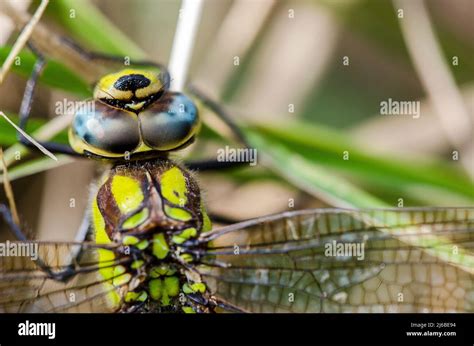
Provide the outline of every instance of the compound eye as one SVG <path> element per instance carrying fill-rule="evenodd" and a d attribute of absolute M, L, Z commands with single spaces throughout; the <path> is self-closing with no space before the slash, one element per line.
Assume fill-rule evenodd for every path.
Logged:
<path fill-rule="evenodd" d="M 197 108 L 192 100 L 186 96 L 180 93 L 168 93 L 156 104 L 150 108 L 139 114 L 141 132 L 144 143 L 150 147 L 156 150 L 164 151 L 176 149 L 184 144 L 192 137 L 196 134 L 199 128 L 199 118 Z"/>
<path fill-rule="evenodd" d="M 79 109 L 75 114 L 71 129 L 70 136 L 71 146 L 78 152 L 83 152 L 86 150 L 100 156 L 106 156 L 109 154 L 119 155 L 123 156 L 125 152 L 132 152 L 140 145 L 140 136 L 137 121 L 137 116 L 130 112 L 110 107 L 99 102 L 94 102 L 94 109 Z"/>

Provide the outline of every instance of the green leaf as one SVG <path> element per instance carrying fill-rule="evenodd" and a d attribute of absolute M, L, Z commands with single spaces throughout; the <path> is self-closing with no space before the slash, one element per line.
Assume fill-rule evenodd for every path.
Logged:
<path fill-rule="evenodd" d="M 89 0 L 58 0 L 51 1 L 45 13 L 52 17 L 75 38 L 79 41 L 86 44 L 88 48 L 95 50 L 112 54 L 126 54 L 136 59 L 141 59 L 146 58 L 146 53 L 137 45 L 125 35 Z"/>
<path fill-rule="evenodd" d="M 289 150 L 277 142 L 273 141 L 257 132 L 250 132 L 249 137 L 253 145 L 259 150 L 258 154 L 260 162 L 269 165 L 273 171 L 284 177 L 294 185 L 307 192 L 335 206 L 342 207 L 372 208 L 377 207 L 387 207 L 387 204 L 353 185 L 343 178 L 335 175 L 321 165 L 309 160 L 295 152 Z"/>
<path fill-rule="evenodd" d="M 15 128 L 7 124 L 3 118 L 0 118 L 0 146 L 7 147 L 18 143 L 17 132 Z M 33 118 L 28 121 L 27 133 L 32 133 L 36 131 L 44 125 L 47 124 L 47 121 L 43 119 Z M 53 141 L 63 143 L 68 143 L 68 137 L 67 130 L 63 130 L 56 134 L 52 139 Z M 18 116 L 8 113 L 6 114 L 14 123 L 18 124 Z"/>
<path fill-rule="evenodd" d="M 13 167 L 8 169 L 8 177 L 10 181 L 11 181 L 35 174 L 54 168 L 68 164 L 74 161 L 74 159 L 68 156 L 64 155 L 57 155 L 58 161 L 51 160 L 51 158 L 47 157 L 41 157 L 36 159 L 30 160 L 25 163 L 17 165 Z M 3 174 L 0 174 L 0 184 L 2 184 L 4 178 Z"/>
<path fill-rule="evenodd" d="M 284 147 L 313 163 L 319 165 L 332 172 L 337 172 L 366 185 L 373 186 L 391 191 L 399 191 L 402 196 L 424 193 L 443 205 L 448 202 L 459 204 L 472 203 L 474 187 L 470 179 L 458 169 L 446 164 L 420 160 L 416 162 L 374 155 L 358 148 L 348 139 L 350 135 L 304 122 L 292 121 L 291 123 L 281 124 L 259 124 L 251 128 L 253 132 L 263 136 L 266 140 Z M 343 160 L 343 151 L 349 151 L 349 160 Z M 268 147 L 264 150 L 272 149 Z"/>

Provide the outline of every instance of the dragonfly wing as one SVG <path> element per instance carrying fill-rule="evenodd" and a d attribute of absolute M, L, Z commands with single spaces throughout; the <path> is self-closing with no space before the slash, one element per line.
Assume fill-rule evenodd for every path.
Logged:
<path fill-rule="evenodd" d="M 202 264 L 198 268 L 214 297 L 250 312 L 411 312 L 474 311 L 474 271 L 473 258 L 474 236 L 474 208 L 441 208 L 437 209 L 383 210 L 310 210 L 284 213 L 231 225 L 203 235 L 202 242 L 210 241 L 210 246 L 201 252 Z"/>
<path fill-rule="evenodd" d="M 111 294 L 120 288 L 111 286 L 99 273 L 97 259 L 97 250 L 102 247 L 88 243 L 24 242 L 23 245 L 37 244 L 35 256 L 8 256 L 0 257 L 0 312 L 110 312 L 112 308 L 110 300 Z M 53 279 L 51 274 L 63 273 L 68 267 L 71 271 L 70 280 L 60 281 Z M 102 263 L 100 267 L 113 267 L 119 261 L 115 259 L 106 264 Z M 70 257 L 75 253 L 80 253 L 79 260 L 75 260 L 76 256 Z"/>

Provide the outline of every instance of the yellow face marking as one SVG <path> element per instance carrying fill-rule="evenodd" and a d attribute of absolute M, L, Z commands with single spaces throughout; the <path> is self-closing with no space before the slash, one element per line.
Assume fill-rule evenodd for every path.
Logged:
<path fill-rule="evenodd" d="M 114 99 L 124 101 L 132 100 L 133 92 L 129 90 L 117 90 L 114 85 L 119 79 L 128 75 L 137 74 L 142 75 L 151 82 L 145 87 L 137 89 L 135 92 L 135 96 L 141 99 L 157 93 L 163 86 L 158 78 L 158 74 L 151 71 L 136 69 L 125 69 L 118 72 L 109 74 L 102 77 L 96 85 L 94 91 L 94 99 Z"/>
<path fill-rule="evenodd" d="M 183 206 L 187 203 L 187 193 L 186 180 L 181 169 L 175 166 L 162 174 L 160 181 L 162 196 L 170 202 L 170 203 Z"/>
<path fill-rule="evenodd" d="M 155 78 L 156 82 L 152 82 L 148 87 L 136 90 L 135 94 L 138 98 L 142 99 L 157 93 L 163 86 L 160 81 Z"/>
<path fill-rule="evenodd" d="M 128 107 L 135 110 L 140 110 L 145 105 L 145 101 L 142 101 L 144 102 L 140 102 L 135 104 L 128 104 Z"/>
<path fill-rule="evenodd" d="M 144 196 L 139 182 L 136 180 L 127 176 L 115 175 L 113 178 L 111 186 L 111 190 L 114 197 L 117 205 L 123 214 L 127 214 L 137 209 L 141 204 L 144 198 Z"/>

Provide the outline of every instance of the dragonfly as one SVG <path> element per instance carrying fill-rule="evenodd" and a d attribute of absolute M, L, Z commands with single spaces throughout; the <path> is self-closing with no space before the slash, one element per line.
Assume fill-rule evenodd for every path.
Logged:
<path fill-rule="evenodd" d="M 342 209 L 323 208 L 284 212 L 213 228 L 194 170 L 230 168 L 234 164 L 212 160 L 180 164 L 169 156 L 193 143 L 200 129 L 199 107 L 194 99 L 186 94 L 169 90 L 170 77 L 166 67 L 151 61 L 134 61 L 132 66 L 106 74 L 95 84 L 91 109 L 76 110 L 69 131 L 69 145 L 38 141 L 44 148 L 52 152 L 110 162 L 112 167 L 94 184 L 86 224 L 87 233 L 83 240 L 72 242 L 36 241 L 27 239 L 21 226 L 14 222 L 10 208 L 0 203 L 0 213 L 18 240 L 0 248 L 5 253 L 16 250 L 15 255 L 0 255 L 0 312 L 102 312 L 147 313 L 282 312 L 474 312 L 474 207 L 446 208 Z M 34 87 L 48 61 L 31 41 L 29 46 L 37 58 L 20 110 L 20 127 L 25 130 L 34 96 Z M 196 89 L 191 89 L 192 95 L 221 118 L 241 143 L 248 146 L 245 137 L 221 106 Z M 64 44 L 89 61 L 121 62 L 124 58 L 86 51 L 70 40 L 64 40 Z M 20 133 L 19 140 L 27 146 L 32 144 Z M 18 255 L 22 249 L 31 249 L 30 256 Z"/>

